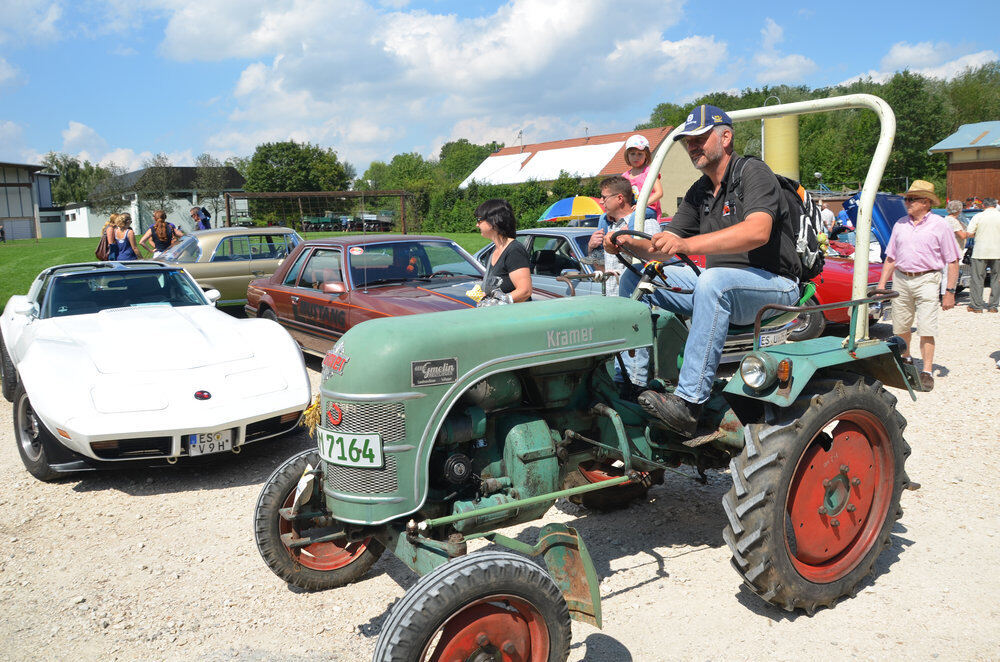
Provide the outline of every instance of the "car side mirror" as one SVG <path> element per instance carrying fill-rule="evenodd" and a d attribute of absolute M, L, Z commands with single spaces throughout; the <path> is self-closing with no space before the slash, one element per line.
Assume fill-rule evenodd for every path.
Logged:
<path fill-rule="evenodd" d="M 221 297 L 220 291 L 216 289 L 209 289 L 203 293 L 210 303 L 214 305 Z"/>
<path fill-rule="evenodd" d="M 23 301 L 13 305 L 12 312 L 17 315 L 27 316 L 33 314 L 35 310 L 34 304 L 29 301 Z"/>
<path fill-rule="evenodd" d="M 326 294 L 338 294 L 346 292 L 346 286 L 343 282 L 331 281 L 329 282 L 324 282 L 322 286 L 322 292 Z"/>

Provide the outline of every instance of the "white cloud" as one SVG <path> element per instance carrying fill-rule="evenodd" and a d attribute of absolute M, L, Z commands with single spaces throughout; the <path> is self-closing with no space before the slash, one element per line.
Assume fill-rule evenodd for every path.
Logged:
<path fill-rule="evenodd" d="M 784 39 L 783 28 L 768 16 L 761 31 L 761 49 L 753 56 L 753 62 L 757 70 L 756 81 L 763 83 L 792 83 L 799 82 L 817 69 L 816 63 L 811 59 L 803 55 L 797 54 L 782 55 L 777 48 Z"/>
<path fill-rule="evenodd" d="M 880 63 L 880 70 L 893 70 L 911 68 L 941 63 L 939 62 L 946 57 L 944 53 L 952 48 L 943 42 L 936 45 L 930 42 L 923 42 L 915 44 L 910 44 L 906 42 L 899 42 L 892 45 L 889 51 L 882 59 Z"/>
<path fill-rule="evenodd" d="M 160 52 L 177 59 L 249 58 L 232 90 L 227 118 L 233 129 L 213 136 L 208 143 L 213 150 L 247 154 L 261 141 L 294 139 L 334 145 L 341 157 L 364 169 L 364 162 L 419 148 L 433 154 L 445 140 L 476 135 L 454 135 L 455 127 L 472 130 L 465 118 L 474 117 L 486 127 L 538 128 L 531 141 L 566 137 L 604 122 L 608 131 L 627 130 L 632 126 L 611 126 L 608 118 L 624 106 L 642 105 L 641 96 L 655 97 L 651 83 L 680 95 L 693 88 L 703 89 L 718 79 L 728 55 L 727 45 L 713 36 L 690 35 L 677 40 L 666 39 L 663 32 L 681 18 L 682 0 L 636 0 L 629 5 L 611 0 L 511 0 L 489 14 L 471 19 L 413 9 L 386 11 L 358 0 L 330 3 L 318 0 L 292 0 L 284 5 L 262 0 L 248 0 L 234 13 L 235 0 L 182 0 L 171 11 Z M 625 31 L 609 29 L 609 25 L 634 25 L 636 15 L 647 17 L 641 37 L 622 40 Z M 210 40 L 213 48 L 191 49 L 190 44 Z M 512 136 L 488 137 L 510 143 Z M 647 112 L 652 102 L 634 113 Z"/>
<path fill-rule="evenodd" d="M 910 44 L 905 41 L 894 44 L 880 62 L 880 70 L 873 69 L 838 83 L 838 85 L 846 85 L 870 77 L 874 82 L 883 83 L 889 80 L 896 72 L 908 69 L 911 72 L 932 78 L 948 80 L 960 74 L 967 68 L 975 68 L 1000 59 L 1000 54 L 992 50 L 985 50 L 972 53 L 961 54 L 961 50 L 948 44 L 925 42 Z"/>
<path fill-rule="evenodd" d="M 762 41 L 762 47 L 767 50 L 775 50 L 777 46 L 783 39 L 783 28 L 768 16 L 765 20 L 765 26 L 761 29 Z"/>
<path fill-rule="evenodd" d="M 0 44 L 13 42 L 19 45 L 57 39 L 60 35 L 55 23 L 62 17 L 62 8 L 60 2 L 41 0 L 5 0 L 4 4 L 2 25 L 0 25 Z"/>
<path fill-rule="evenodd" d="M 20 72 L 17 68 L 7 62 L 4 58 L 0 57 L 0 87 L 13 82 L 17 80 Z"/>
<path fill-rule="evenodd" d="M 102 153 L 107 150 L 107 143 L 94 129 L 84 124 L 71 120 L 66 129 L 62 131 L 63 144 L 62 151 L 69 153 L 76 153 L 85 152 L 89 154 Z"/>

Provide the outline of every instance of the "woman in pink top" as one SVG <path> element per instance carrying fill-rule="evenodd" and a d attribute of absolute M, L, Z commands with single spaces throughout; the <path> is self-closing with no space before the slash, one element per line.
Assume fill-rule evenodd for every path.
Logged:
<path fill-rule="evenodd" d="M 631 183 L 634 197 L 636 201 L 648 175 L 651 162 L 650 144 L 644 136 L 636 134 L 628 138 L 625 144 L 625 156 L 626 164 L 631 167 L 621 174 Z M 663 194 L 658 173 L 646 205 L 655 211 L 657 221 L 661 220 L 661 208 L 659 202 Z"/>

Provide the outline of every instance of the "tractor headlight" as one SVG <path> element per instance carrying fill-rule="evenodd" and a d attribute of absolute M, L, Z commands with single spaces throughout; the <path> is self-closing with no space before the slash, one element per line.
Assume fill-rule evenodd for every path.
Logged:
<path fill-rule="evenodd" d="M 744 382 L 751 388 L 758 391 L 766 388 L 775 382 L 777 375 L 777 362 L 770 354 L 759 352 L 751 352 L 742 359 L 740 365 L 740 374 Z"/>

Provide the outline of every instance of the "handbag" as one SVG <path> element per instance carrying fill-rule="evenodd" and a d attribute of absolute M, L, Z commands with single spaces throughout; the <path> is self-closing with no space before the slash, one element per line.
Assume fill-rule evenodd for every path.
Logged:
<path fill-rule="evenodd" d="M 107 261 L 110 256 L 110 245 L 107 236 L 106 228 L 102 233 L 101 239 L 95 252 L 95 257 L 101 261 Z"/>

